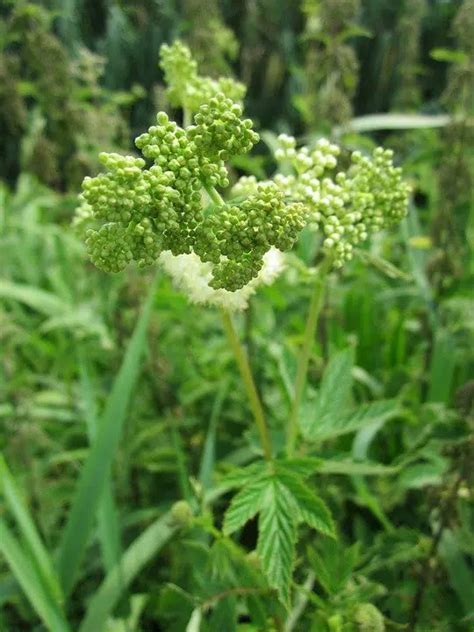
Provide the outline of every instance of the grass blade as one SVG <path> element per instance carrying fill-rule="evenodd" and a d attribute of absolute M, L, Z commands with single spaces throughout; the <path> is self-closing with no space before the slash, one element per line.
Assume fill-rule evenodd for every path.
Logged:
<path fill-rule="evenodd" d="M 121 553 L 120 531 L 118 521 L 118 513 L 114 499 L 111 479 L 109 475 L 99 505 L 97 514 L 98 526 L 98 532 L 104 565 L 107 572 L 111 570 L 119 561 Z M 90 372 L 82 347 L 79 347 L 78 352 L 81 380 L 81 396 L 83 404 L 90 446 L 94 444 L 99 424 L 98 420 L 96 396 L 92 382 Z"/>
<path fill-rule="evenodd" d="M 439 330 L 435 337 L 430 369 L 429 388 L 427 398 L 427 402 L 441 402 L 449 406 L 453 381 L 456 362 L 456 358 L 455 351 L 456 347 L 454 339 L 448 331 L 443 330 Z"/>
<path fill-rule="evenodd" d="M 60 610 L 59 604 L 54 602 L 46 592 L 42 582 L 29 558 L 24 553 L 21 547 L 16 539 L 5 524 L 0 518 L 0 550 L 3 554 L 14 575 L 34 609 L 45 624 L 48 630 L 56 632 L 69 632 L 70 629 Z"/>
<path fill-rule="evenodd" d="M 80 627 L 78 632 L 95 632 L 105 629 L 105 624 L 125 590 L 145 566 L 171 538 L 177 528 L 172 526 L 171 515 L 167 513 L 153 523 L 131 544 L 122 557 L 119 564 L 107 575 L 90 602 L 86 615 Z"/>
<path fill-rule="evenodd" d="M 12 283 L 3 279 L 0 283 L 0 298 L 13 300 L 22 303 L 35 310 L 47 316 L 56 316 L 64 313 L 71 309 L 71 306 L 53 293 L 35 287 Z"/>
<path fill-rule="evenodd" d="M 228 390 L 228 381 L 226 378 L 221 384 L 216 396 L 212 410 L 205 442 L 202 455 L 199 472 L 199 480 L 205 493 L 210 489 L 212 481 L 212 475 L 215 463 L 215 448 L 217 425 Z"/>
<path fill-rule="evenodd" d="M 133 389 L 138 377 L 142 356 L 145 348 L 147 328 L 150 316 L 155 290 L 155 283 L 153 283 L 139 319 L 127 348 L 123 362 L 116 378 L 99 427 L 96 439 L 91 449 L 78 483 L 75 496 L 63 536 L 59 551 L 58 566 L 61 584 L 66 595 L 71 592 L 93 526 L 96 513 L 107 482 L 111 467 L 121 436 Z"/>
<path fill-rule="evenodd" d="M 469 616 L 474 613 L 473 594 L 474 596 L 474 574 L 463 553 L 458 544 L 455 533 L 451 530 L 446 530 L 443 535 L 440 543 L 439 552 L 442 560 L 447 571 L 451 586 L 456 593 L 463 608 L 464 614 Z"/>
<path fill-rule="evenodd" d="M 41 578 L 44 588 L 54 601 L 58 603 L 62 603 L 63 599 L 58 579 L 51 559 L 40 537 L 33 520 L 30 515 L 20 490 L 17 485 L 4 459 L 3 455 L 0 455 L 0 491 L 4 497 L 6 503 L 16 521 L 19 530 L 30 555 L 34 561 L 38 573 Z"/>

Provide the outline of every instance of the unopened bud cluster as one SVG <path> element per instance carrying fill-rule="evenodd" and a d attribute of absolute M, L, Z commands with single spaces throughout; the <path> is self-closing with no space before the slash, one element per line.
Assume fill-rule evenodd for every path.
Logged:
<path fill-rule="evenodd" d="M 308 223 L 322 232 L 324 249 L 338 267 L 351 258 L 354 247 L 374 232 L 400 220 L 406 214 L 408 186 L 401 180 L 401 171 L 393 166 L 391 152 L 377 148 L 370 159 L 354 151 L 348 171 L 338 170 L 339 147 L 322 138 L 314 148 L 297 148 L 295 139 L 287 135 L 280 136 L 275 158 L 285 169 L 271 180 L 258 182 L 255 177 L 244 177 L 234 186 L 229 201 L 223 201 L 214 187 L 228 188 L 229 177 L 225 162 L 234 156 L 248 152 L 259 139 L 251 120 L 242 118 L 242 106 L 218 90 L 213 79 L 198 97 L 197 68 L 187 48 L 179 43 L 162 49 L 162 62 L 170 87 L 170 98 L 177 104 L 192 108 L 198 106 L 191 125 L 181 127 L 161 111 L 155 124 L 135 141 L 144 158 L 101 153 L 100 159 L 107 171 L 93 178 L 84 178 L 82 203 L 76 214 L 75 225 L 86 232 L 86 243 L 92 262 L 105 271 L 118 272 L 134 261 L 141 267 L 153 264 L 159 258 L 166 269 L 172 269 L 173 256 L 181 276 L 185 263 L 200 268 L 196 258 L 205 266 L 206 292 L 235 292 L 268 276 L 269 253 L 290 250 L 303 227 Z M 187 276 L 181 284 L 189 285 Z M 204 197 L 206 190 L 211 204 Z"/>
<path fill-rule="evenodd" d="M 399 222 L 407 212 L 408 185 L 402 180 L 401 169 L 394 167 L 392 161 L 393 155 L 391 151 L 380 148 L 375 149 L 371 157 L 364 156 L 359 152 L 353 152 L 350 157 L 350 168 L 346 171 L 338 170 L 339 147 L 325 139 L 319 140 L 311 151 L 307 146 L 297 149 L 294 137 L 283 134 L 278 139 L 278 147 L 275 152 L 275 158 L 289 175 L 275 174 L 274 181 L 288 199 L 301 203 L 306 209 L 308 222 L 323 233 L 323 248 L 332 258 L 336 267 L 340 267 L 346 261 L 352 258 L 354 247 L 368 238 L 369 234 Z M 248 195 L 257 185 L 255 178 L 245 176 L 233 188 L 234 195 Z"/>
<path fill-rule="evenodd" d="M 267 253 L 273 248 L 285 250 L 291 247 L 305 223 L 306 210 L 301 203 L 286 201 L 284 194 L 275 183 L 265 183 L 256 187 L 251 195 L 234 203 L 224 203 L 215 192 L 210 210 L 203 201 L 203 190 L 212 191 L 216 187 L 228 187 L 229 179 L 225 162 L 233 156 L 248 152 L 259 139 L 250 119 L 242 119 L 242 106 L 219 92 L 200 105 L 194 117 L 194 124 L 183 128 L 161 111 L 155 124 L 135 141 L 144 158 L 101 153 L 100 159 L 107 171 L 93 178 L 86 178 L 83 184 L 82 203 L 77 213 L 75 223 L 78 228 L 90 226 L 86 232 L 86 244 L 92 261 L 100 268 L 109 272 L 118 272 L 134 261 L 141 267 L 151 264 L 167 251 L 175 256 L 197 254 L 202 262 L 212 264 L 211 288 L 236 291 L 248 284 L 261 273 Z M 184 58 L 183 74 L 188 78 L 195 69 L 195 63 L 187 54 L 185 47 L 178 44 L 164 49 L 164 57 L 169 63 L 169 54 Z"/>
<path fill-rule="evenodd" d="M 206 103 L 217 94 L 222 94 L 236 102 L 241 102 L 245 96 L 246 90 L 245 86 L 231 78 L 226 77 L 215 79 L 198 74 L 197 62 L 193 59 L 190 49 L 178 39 L 171 45 L 164 44 L 160 51 L 161 60 L 160 65 L 164 72 L 168 99 L 173 107 L 181 107 L 191 112 L 196 112 L 200 106 Z"/>

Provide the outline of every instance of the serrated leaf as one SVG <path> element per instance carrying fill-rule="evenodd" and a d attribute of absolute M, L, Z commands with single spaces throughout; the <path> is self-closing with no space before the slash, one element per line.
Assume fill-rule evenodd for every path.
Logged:
<path fill-rule="evenodd" d="M 308 558 L 319 582 L 329 595 L 339 593 L 349 580 L 359 556 L 359 542 L 350 547 L 345 547 L 340 543 L 334 540 L 326 540 L 320 550 L 314 549 L 308 549 Z"/>
<path fill-rule="evenodd" d="M 226 488 L 230 489 L 243 486 L 254 479 L 262 473 L 265 467 L 265 463 L 261 462 L 257 462 L 243 468 L 236 468 L 222 477 L 219 482 L 219 488 Z"/>
<path fill-rule="evenodd" d="M 277 473 L 278 478 L 285 486 L 292 496 L 297 506 L 300 519 L 307 523 L 310 527 L 322 533 L 331 537 L 336 537 L 335 529 L 331 514 L 328 508 L 322 499 L 314 493 L 300 477 L 289 471 L 284 468 L 279 467 Z"/>
<path fill-rule="evenodd" d="M 268 483 L 267 479 L 260 478 L 248 484 L 234 496 L 229 507 L 226 512 L 224 520 L 223 530 L 226 535 L 229 535 L 240 528 L 257 514 L 260 509 L 262 498 L 266 490 Z"/>
<path fill-rule="evenodd" d="M 307 403 L 301 416 L 301 428 L 303 435 L 308 437 L 312 436 L 314 429 L 318 427 L 322 418 L 331 417 L 337 415 L 349 405 L 352 383 L 353 351 L 351 347 L 334 355 L 329 362 L 322 379 L 320 388 L 314 403 Z"/>
<path fill-rule="evenodd" d="M 319 419 L 318 423 L 312 425 L 310 431 L 305 435 L 308 440 L 315 441 L 319 441 L 331 439 L 359 430 L 381 420 L 386 420 L 400 413 L 400 406 L 399 401 L 395 400 L 382 400 L 362 405 L 346 413 L 334 415 L 327 415 Z"/>
<path fill-rule="evenodd" d="M 277 590 L 283 604 L 288 608 L 290 600 L 290 583 L 295 554 L 296 534 L 297 536 L 294 502 L 288 490 L 276 477 L 268 478 L 259 518 L 259 533 L 257 545 L 257 552 L 260 558 L 262 567 L 270 585 Z"/>
<path fill-rule="evenodd" d="M 321 459 L 314 457 L 295 457 L 297 458 L 283 459 L 278 461 L 279 464 L 294 474 L 299 476 L 305 479 L 318 470 L 320 465 L 325 462 Z"/>

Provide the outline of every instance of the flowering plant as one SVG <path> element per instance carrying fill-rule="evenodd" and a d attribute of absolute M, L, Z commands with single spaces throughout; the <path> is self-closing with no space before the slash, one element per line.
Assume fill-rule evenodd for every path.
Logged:
<path fill-rule="evenodd" d="M 302 426 L 300 415 L 312 342 L 322 299 L 326 274 L 351 259 L 358 244 L 374 232 L 398 223 L 406 214 L 409 188 L 392 162 L 392 152 L 378 147 L 371 156 L 347 152 L 325 139 L 318 140 L 314 147 L 298 147 L 295 138 L 284 134 L 279 136 L 274 156 L 278 168 L 271 178 L 259 182 L 253 175 L 240 178 L 224 199 L 217 189 L 228 189 L 231 181 L 226 163 L 233 157 L 250 151 L 259 139 L 251 120 L 242 118 L 243 86 L 229 79 L 215 80 L 199 76 L 189 50 L 180 42 L 162 48 L 162 61 L 171 105 L 184 109 L 182 127 L 160 111 L 155 124 L 135 140 L 144 158 L 102 153 L 101 160 L 108 172 L 84 180 L 80 206 L 74 223 L 83 231 L 91 260 L 106 272 L 120 272 L 133 260 L 140 268 L 158 262 L 193 302 L 221 306 L 224 328 L 237 362 L 260 437 L 262 458 L 232 474 L 223 484 L 238 490 L 226 512 L 220 537 L 227 538 L 257 514 L 259 533 L 256 549 L 261 570 L 270 589 L 276 589 L 281 604 L 288 608 L 298 526 L 300 522 L 333 539 L 337 534 L 328 508 L 315 489 L 305 481 L 318 467 L 317 459 L 296 457 L 300 433 L 310 442 L 313 434 Z M 244 309 L 250 297 L 260 284 L 271 283 L 282 270 L 284 253 L 291 249 L 304 226 L 309 228 L 321 242 L 321 263 L 317 272 L 302 347 L 299 355 L 284 451 L 276 450 L 247 357 L 229 312 Z M 179 501 L 174 510 L 175 519 L 190 525 L 200 505 L 188 506 Z M 351 372 L 347 353 L 330 370 L 336 373 L 342 369 Z M 215 536 L 217 530 L 202 517 L 194 518 Z M 356 616 L 369 616 L 371 604 Z"/>

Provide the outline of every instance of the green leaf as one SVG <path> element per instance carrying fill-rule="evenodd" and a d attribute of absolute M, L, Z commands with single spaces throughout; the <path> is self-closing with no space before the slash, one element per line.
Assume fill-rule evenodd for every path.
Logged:
<path fill-rule="evenodd" d="M 265 469 L 266 464 L 262 462 L 256 462 L 258 463 L 253 463 L 243 468 L 236 468 L 224 475 L 220 481 L 219 487 L 230 489 L 243 486 L 252 481 L 257 476 L 261 475 Z"/>
<path fill-rule="evenodd" d="M 51 559 L 41 539 L 21 493 L 2 455 L 0 455 L 0 491 L 5 499 L 6 504 L 16 520 L 17 525 L 27 549 L 35 564 L 38 573 L 44 586 L 45 591 L 49 594 L 52 600 L 57 603 L 62 603 L 63 598 L 58 579 Z"/>
<path fill-rule="evenodd" d="M 136 383 L 146 342 L 146 333 L 155 291 L 155 283 L 153 283 L 139 319 L 127 348 L 123 362 L 116 378 L 99 427 L 98 433 L 80 477 L 59 550 L 58 567 L 63 589 L 66 595 L 72 590 L 87 543 L 91 534 L 97 509 L 108 479 L 111 467 L 121 436 L 133 390 Z"/>
<path fill-rule="evenodd" d="M 70 629 L 61 611 L 58 603 L 54 601 L 46 591 L 41 578 L 37 572 L 32 560 L 26 556 L 20 545 L 3 521 L 0 518 L 0 549 L 18 582 L 22 588 L 31 604 L 48 629 L 57 632 L 69 632 Z"/>
<path fill-rule="evenodd" d="M 395 266 L 387 260 L 375 254 L 365 250 L 357 249 L 356 254 L 361 260 L 377 269 L 391 279 L 402 279 L 406 281 L 411 281 L 411 277 L 406 273 Z"/>
<path fill-rule="evenodd" d="M 469 59 L 468 55 L 464 52 L 460 50 L 455 50 L 444 48 L 436 48 L 431 51 L 430 55 L 434 60 L 444 62 L 458 64 L 466 63 Z"/>
<path fill-rule="evenodd" d="M 294 458 L 279 459 L 278 464 L 296 475 L 304 479 L 316 472 L 324 461 L 321 459 L 314 457 L 298 457 Z"/>
<path fill-rule="evenodd" d="M 311 437 L 319 425 L 321 419 L 338 415 L 345 408 L 349 405 L 352 385 L 353 349 L 349 348 L 334 355 L 329 362 L 323 376 L 315 403 L 306 402 L 304 409 L 300 417 L 301 428 L 302 432 L 305 437 Z"/>
<path fill-rule="evenodd" d="M 440 485 L 442 480 L 442 476 L 446 468 L 446 463 L 442 462 L 425 462 L 406 467 L 401 472 L 398 482 L 399 486 L 405 489 L 420 489 L 427 486 Z"/>
<path fill-rule="evenodd" d="M 446 568 L 451 585 L 458 597 L 463 607 L 464 615 L 471 615 L 474 611 L 473 599 L 474 591 L 474 574 L 462 552 L 457 540 L 455 533 L 451 530 L 445 530 L 441 539 L 439 550 L 440 556 Z"/>
<path fill-rule="evenodd" d="M 290 601 L 290 584 L 295 555 L 295 548 L 297 532 L 296 525 L 296 509 L 292 498 L 288 490 L 275 476 L 268 479 L 259 517 L 259 532 L 257 546 L 257 552 L 260 558 L 262 567 L 270 585 L 276 589 L 283 604 L 288 608 Z"/>
<path fill-rule="evenodd" d="M 337 541 L 333 540 L 325 540 L 323 546 L 318 550 L 309 548 L 308 553 L 308 558 L 319 582 L 329 595 L 336 594 L 342 590 L 349 580 L 359 557 L 359 542 L 350 547 L 345 547 Z"/>
<path fill-rule="evenodd" d="M 268 479 L 261 478 L 249 483 L 234 496 L 229 507 L 226 512 L 224 520 L 223 531 L 227 536 L 239 529 L 259 512 L 264 494 L 268 485 Z"/>
<path fill-rule="evenodd" d="M 348 433 L 354 432 L 377 422 L 385 421 L 400 414 L 400 406 L 399 401 L 395 400 L 382 400 L 362 405 L 346 413 L 335 415 L 328 415 L 320 419 L 318 423 L 312 425 L 311 432 L 306 435 L 307 439 L 311 441 L 321 441 L 335 438 Z"/>
<path fill-rule="evenodd" d="M 282 467 L 278 467 L 277 474 L 278 480 L 282 482 L 291 494 L 298 508 L 299 517 L 312 528 L 322 533 L 331 537 L 336 537 L 334 524 L 329 510 L 324 501 L 311 490 L 298 476 Z"/>
<path fill-rule="evenodd" d="M 85 617 L 79 628 L 79 632 L 97 632 L 104 629 L 106 623 L 120 599 L 124 591 L 138 575 L 147 563 L 149 563 L 162 547 L 170 540 L 176 529 L 172 524 L 171 515 L 168 513 L 161 517 L 149 526 L 128 548 L 123 555 L 119 563 L 105 578 L 90 601 Z"/>
<path fill-rule="evenodd" d="M 48 316 L 56 316 L 70 311 L 72 306 L 54 294 L 31 286 L 17 284 L 2 280 L 0 283 L 0 298 L 9 299 L 20 302 L 41 313 Z"/>
<path fill-rule="evenodd" d="M 357 475 L 365 476 L 394 474 L 399 471 L 399 467 L 387 466 L 382 464 L 365 461 L 354 461 L 349 459 L 337 460 L 334 459 L 330 460 L 322 461 L 318 467 L 319 472 L 326 474 Z"/>
<path fill-rule="evenodd" d="M 199 472 L 199 480 L 204 491 L 210 490 L 213 472 L 215 465 L 215 449 L 217 428 L 217 424 L 222 410 L 223 404 L 227 395 L 229 386 L 227 377 L 222 382 L 216 396 L 212 410 L 205 442 L 202 455 Z"/>
<path fill-rule="evenodd" d="M 105 571 L 110 571 L 119 560 L 121 553 L 120 533 L 117 508 L 114 500 L 112 482 L 109 475 L 97 510 L 98 532 Z M 80 379 L 81 394 L 88 434 L 89 443 L 93 445 L 98 432 L 99 423 L 97 412 L 96 394 L 91 380 L 89 367 L 82 348 L 78 349 L 78 355 L 81 381 Z"/>
<path fill-rule="evenodd" d="M 429 390 L 427 397 L 427 402 L 440 402 L 448 405 L 450 402 L 452 387 L 456 365 L 455 340 L 449 331 L 439 330 L 436 335 L 434 343 L 430 368 Z"/>

